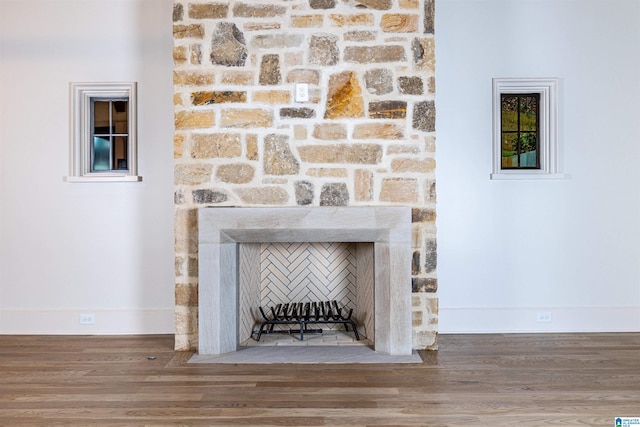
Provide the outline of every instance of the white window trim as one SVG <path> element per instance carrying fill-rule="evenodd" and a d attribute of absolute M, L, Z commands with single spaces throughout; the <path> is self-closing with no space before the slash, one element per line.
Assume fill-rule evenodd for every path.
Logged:
<path fill-rule="evenodd" d="M 64 177 L 65 182 L 137 182 L 142 180 L 137 171 L 137 82 L 114 82 L 80 83 L 72 82 L 70 86 L 70 145 L 69 176 Z M 114 97 L 127 97 L 129 101 L 129 113 L 128 122 L 129 126 L 128 155 L 129 167 L 127 171 L 116 170 L 105 172 L 91 172 L 91 98 L 102 98 Z"/>
<path fill-rule="evenodd" d="M 558 78 L 493 78 L 493 171 L 490 176 L 492 180 L 560 179 L 566 176 L 560 172 L 558 149 L 558 116 Z M 501 169 L 501 95 L 505 93 L 509 94 L 528 93 L 540 93 L 540 128 L 539 132 L 540 162 L 540 169 Z"/>

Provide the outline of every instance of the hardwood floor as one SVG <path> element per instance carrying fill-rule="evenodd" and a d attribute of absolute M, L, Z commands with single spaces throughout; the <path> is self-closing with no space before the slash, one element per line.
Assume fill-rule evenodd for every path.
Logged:
<path fill-rule="evenodd" d="M 185 364 L 191 354 L 172 351 L 173 338 L 169 336 L 72 337 L 64 336 L 0 336 L 0 426 L 50 425 L 143 425 L 342 426 L 537 425 L 566 425 L 613 426 L 616 416 L 640 417 L 640 334 L 616 334 L 447 335 L 440 336 L 440 351 L 420 353 L 424 363 L 408 365 L 261 365 Z"/>

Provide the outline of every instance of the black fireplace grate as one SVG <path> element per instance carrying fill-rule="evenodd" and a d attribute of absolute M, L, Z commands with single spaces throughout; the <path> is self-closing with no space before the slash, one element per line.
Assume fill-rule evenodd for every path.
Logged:
<path fill-rule="evenodd" d="M 322 333 L 322 329 L 309 329 L 307 325 L 330 324 L 343 324 L 348 332 L 350 326 L 352 327 L 356 340 L 360 339 L 355 323 L 351 318 L 354 309 L 349 309 L 347 314 L 345 309 L 339 307 L 337 302 L 335 301 L 296 303 L 290 303 L 278 304 L 274 307 L 270 307 L 268 315 L 262 307 L 258 307 L 263 318 L 260 328 L 256 333 L 256 340 L 259 341 L 263 333 L 279 333 L 300 334 L 300 340 L 304 340 L 304 333 Z M 297 326 L 297 329 L 279 330 L 274 330 L 276 325 L 280 325 Z"/>

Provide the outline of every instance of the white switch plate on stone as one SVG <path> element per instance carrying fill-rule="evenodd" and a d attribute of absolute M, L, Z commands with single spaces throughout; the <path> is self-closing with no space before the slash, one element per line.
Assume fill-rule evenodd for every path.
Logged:
<path fill-rule="evenodd" d="M 309 95 L 308 84 L 304 83 L 298 83 L 295 87 L 295 98 L 296 102 L 308 102 L 309 100 Z"/>

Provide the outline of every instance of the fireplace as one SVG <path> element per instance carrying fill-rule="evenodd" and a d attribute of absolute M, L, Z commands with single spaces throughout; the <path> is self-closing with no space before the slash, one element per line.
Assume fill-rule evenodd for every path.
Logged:
<path fill-rule="evenodd" d="M 371 325 L 361 324 L 372 338 L 374 349 L 378 352 L 396 355 L 411 354 L 411 209 L 407 207 L 305 207 L 283 208 L 215 208 L 199 209 L 199 354 L 221 354 L 236 351 L 243 336 L 248 334 L 248 312 L 256 309 L 259 280 L 259 257 L 261 244 L 284 242 L 288 244 L 299 242 L 309 243 L 324 242 L 348 243 L 355 248 L 357 270 L 355 287 L 363 300 L 370 298 L 372 303 L 364 304 L 367 308 L 357 317 L 370 319 Z"/>

